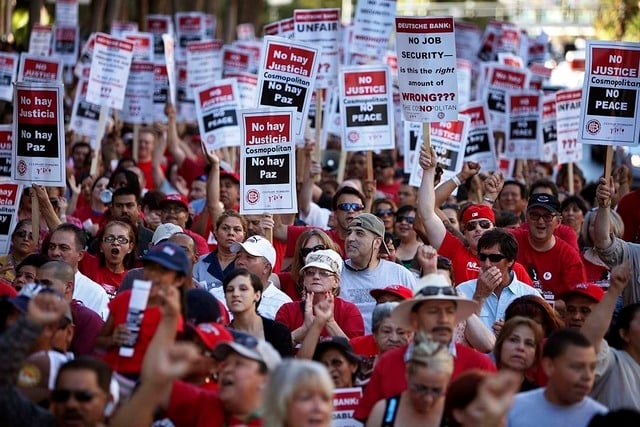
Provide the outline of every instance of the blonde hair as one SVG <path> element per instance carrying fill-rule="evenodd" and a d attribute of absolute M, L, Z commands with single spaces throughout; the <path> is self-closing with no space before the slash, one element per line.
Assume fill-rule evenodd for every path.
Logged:
<path fill-rule="evenodd" d="M 447 347 L 440 343 L 433 340 L 431 336 L 419 330 L 415 335 L 412 352 L 407 364 L 408 374 L 413 374 L 418 367 L 426 367 L 451 376 L 453 370 L 453 358 Z"/>
<path fill-rule="evenodd" d="M 288 425 L 287 414 L 288 408 L 297 392 L 304 389 L 320 390 L 332 401 L 334 384 L 325 366 L 315 361 L 296 359 L 286 359 L 281 362 L 271 374 L 266 388 L 264 392 L 263 415 L 263 427 L 280 427 Z"/>
<path fill-rule="evenodd" d="M 596 218 L 597 210 L 589 210 L 584 217 L 581 232 L 582 243 L 587 247 L 593 247 L 595 245 L 589 235 L 589 226 Z M 624 232 L 624 224 L 619 214 L 615 210 L 610 210 L 610 233 L 613 233 L 617 237 L 621 238 Z"/>

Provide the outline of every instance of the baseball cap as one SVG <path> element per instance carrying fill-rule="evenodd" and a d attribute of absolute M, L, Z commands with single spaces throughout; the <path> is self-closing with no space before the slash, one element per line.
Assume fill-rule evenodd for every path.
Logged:
<path fill-rule="evenodd" d="M 594 283 L 586 282 L 588 283 L 580 283 L 573 285 L 570 289 L 563 292 L 559 295 L 559 299 L 564 300 L 574 295 L 581 295 L 591 299 L 596 302 L 600 302 L 603 297 L 605 293 L 603 289 L 598 285 Z"/>
<path fill-rule="evenodd" d="M 156 245 L 167 239 L 173 235 L 179 232 L 183 232 L 183 230 L 180 226 L 170 223 L 163 223 L 158 226 L 154 232 L 151 241 L 152 245 Z"/>
<path fill-rule="evenodd" d="M 315 267 L 324 270 L 330 271 L 334 273 L 338 276 L 341 274 L 343 261 L 340 255 L 333 250 L 329 249 L 327 250 L 319 250 L 308 254 L 305 260 L 305 264 L 300 271 L 304 271 L 306 268 Z"/>
<path fill-rule="evenodd" d="M 183 248 L 171 242 L 164 242 L 152 247 L 142 259 L 144 263 L 153 262 L 167 269 L 181 273 L 184 277 L 189 275 L 190 264 L 186 253 Z"/>
<path fill-rule="evenodd" d="M 339 351 L 350 361 L 354 363 L 359 363 L 361 359 L 358 355 L 356 355 L 348 339 L 340 336 L 334 336 L 332 337 L 322 337 L 316 346 L 316 349 L 313 356 L 313 360 L 319 361 L 324 352 L 331 348 L 337 349 Z"/>
<path fill-rule="evenodd" d="M 195 334 L 210 351 L 216 349 L 217 345 L 224 342 L 233 342 L 233 335 L 223 326 L 214 322 L 207 322 L 195 325 L 190 323 L 186 323 L 187 330 Z"/>
<path fill-rule="evenodd" d="M 220 169 L 220 172 L 219 179 L 229 178 L 239 184 L 240 183 L 240 179 L 238 173 L 230 171 L 228 171 L 224 169 Z"/>
<path fill-rule="evenodd" d="M 272 244 L 262 236 L 255 235 L 246 239 L 243 243 L 235 242 L 230 247 L 231 252 L 236 253 L 243 249 L 252 256 L 261 256 L 267 259 L 267 260 L 273 268 L 276 262 L 276 252 Z"/>
<path fill-rule="evenodd" d="M 462 219 L 463 225 L 471 221 L 479 220 L 483 219 L 488 220 L 495 224 L 495 215 L 492 208 L 487 205 L 479 204 L 470 205 L 464 212 Z"/>
<path fill-rule="evenodd" d="M 159 204 L 161 208 L 164 205 L 171 203 L 176 203 L 182 205 L 185 209 L 189 210 L 189 203 L 188 199 L 184 196 L 180 194 L 168 194 L 162 199 L 161 200 Z"/>
<path fill-rule="evenodd" d="M 370 291 L 370 295 L 376 300 L 385 294 L 391 294 L 397 296 L 403 300 L 407 300 L 413 298 L 413 291 L 409 288 L 399 284 L 392 284 L 394 285 L 389 285 L 383 288 L 374 289 Z"/>
<path fill-rule="evenodd" d="M 264 363 L 269 371 L 273 371 L 281 361 L 281 357 L 271 344 L 264 340 L 242 332 L 236 331 L 232 331 L 233 337 L 233 341 L 217 343 L 212 355 L 218 360 L 224 360 L 232 351 L 246 358 Z"/>
<path fill-rule="evenodd" d="M 199 288 L 194 288 L 185 292 L 185 303 L 186 319 L 196 325 L 201 323 L 218 322 L 221 316 L 221 310 L 219 302 L 216 297 L 206 290 Z"/>
<path fill-rule="evenodd" d="M 552 195 L 544 193 L 535 193 L 530 196 L 528 202 L 527 210 L 528 210 L 534 207 L 542 207 L 552 212 L 556 213 L 560 213 L 560 203 L 556 197 Z"/>
<path fill-rule="evenodd" d="M 361 213 L 351 220 L 347 228 L 356 227 L 360 227 L 371 232 L 378 237 L 382 238 L 381 252 L 385 253 L 389 253 L 388 249 L 384 240 L 385 230 L 385 226 L 381 219 L 374 215 L 370 213 Z"/>

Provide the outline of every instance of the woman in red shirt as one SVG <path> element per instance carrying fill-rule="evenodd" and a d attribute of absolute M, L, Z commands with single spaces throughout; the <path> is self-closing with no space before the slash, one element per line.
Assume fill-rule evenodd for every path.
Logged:
<path fill-rule="evenodd" d="M 103 215 L 107 208 L 107 207 L 100 197 L 102 192 L 107 189 L 109 178 L 105 176 L 102 176 L 95 180 L 92 187 L 89 201 L 90 203 L 78 208 L 74 211 L 73 215 L 79 219 L 84 225 L 86 220 L 90 220 L 92 224 L 98 226 L 100 223 Z M 85 227 L 86 229 L 90 227 Z"/>

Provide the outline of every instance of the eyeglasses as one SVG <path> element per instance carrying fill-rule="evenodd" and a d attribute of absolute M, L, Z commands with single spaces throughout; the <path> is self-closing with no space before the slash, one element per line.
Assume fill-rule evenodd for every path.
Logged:
<path fill-rule="evenodd" d="M 90 391 L 84 390 L 54 389 L 51 394 L 51 400 L 58 403 L 62 403 L 66 402 L 73 396 L 76 401 L 84 403 L 90 402 L 92 400 L 98 395 Z"/>
<path fill-rule="evenodd" d="M 120 236 L 108 235 L 103 238 L 103 242 L 106 243 L 111 244 L 116 242 L 119 244 L 123 244 L 121 245 L 127 244 L 131 241 L 124 236 Z"/>
<path fill-rule="evenodd" d="M 492 223 L 488 220 L 480 220 L 478 221 L 471 221 L 465 224 L 465 230 L 467 231 L 471 231 L 475 230 L 478 225 L 483 229 L 487 229 L 491 228 Z"/>
<path fill-rule="evenodd" d="M 419 394 L 425 396 L 441 397 L 444 393 L 444 389 L 440 387 L 428 387 L 424 385 L 409 382 L 408 387 L 411 391 Z"/>
<path fill-rule="evenodd" d="M 335 275 L 335 273 L 325 270 L 316 269 L 308 268 L 310 269 L 305 269 L 303 273 L 305 277 L 314 277 L 317 273 L 320 277 L 324 278 L 327 278 Z"/>
<path fill-rule="evenodd" d="M 482 262 L 486 261 L 488 258 L 491 262 L 496 263 L 501 261 L 507 257 L 501 254 L 488 254 L 479 252 L 478 255 L 478 259 Z"/>
<path fill-rule="evenodd" d="M 414 224 L 415 220 L 415 217 L 411 216 L 399 216 L 396 218 L 396 222 L 399 223 L 405 222 L 405 221 L 409 224 Z"/>
<path fill-rule="evenodd" d="M 559 215 L 549 213 L 541 214 L 537 212 L 528 212 L 527 215 L 528 219 L 535 222 L 539 221 L 541 217 L 545 223 L 549 223 L 553 221 L 553 219 L 557 217 Z"/>
<path fill-rule="evenodd" d="M 353 211 L 358 212 L 364 210 L 364 205 L 357 203 L 342 203 L 337 205 L 338 210 L 345 211 L 343 212 Z"/>
<path fill-rule="evenodd" d="M 14 233 L 14 235 L 20 238 L 26 238 L 29 240 L 33 240 L 33 234 L 25 229 L 20 229 Z"/>
<path fill-rule="evenodd" d="M 327 250 L 326 246 L 321 244 L 322 245 L 317 245 L 313 247 L 309 248 L 302 248 L 300 251 L 303 258 L 306 258 L 310 253 L 315 252 L 321 250 Z"/>
<path fill-rule="evenodd" d="M 441 295 L 450 296 L 457 296 L 457 291 L 453 287 L 449 286 L 445 287 L 435 286 L 425 286 L 418 291 L 417 294 L 428 297 L 429 296 Z"/>
<path fill-rule="evenodd" d="M 184 208 L 184 206 L 165 206 L 161 208 L 161 211 L 165 213 L 178 213 L 176 214 L 187 212 L 187 209 Z"/>
<path fill-rule="evenodd" d="M 382 216 L 390 216 L 395 214 L 395 212 L 393 209 L 389 208 L 390 209 L 384 209 L 376 210 L 375 212 L 375 216 L 381 217 Z"/>

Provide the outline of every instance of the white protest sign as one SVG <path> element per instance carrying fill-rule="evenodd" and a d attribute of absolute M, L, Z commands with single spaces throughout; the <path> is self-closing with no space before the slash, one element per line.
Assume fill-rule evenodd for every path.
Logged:
<path fill-rule="evenodd" d="M 63 110 L 64 94 L 62 84 L 50 83 L 15 83 L 15 105 L 13 119 L 13 135 L 15 135 L 12 146 L 12 173 L 11 178 L 14 182 L 26 184 L 36 183 L 41 185 L 62 187 L 66 186 L 65 143 L 64 120 Z"/>
<path fill-rule="evenodd" d="M 217 81 L 213 84 L 202 86 L 194 89 L 196 111 L 201 138 L 206 145 L 208 150 L 212 150 L 223 147 L 240 145 L 240 132 L 237 115 L 239 98 L 236 79 L 229 78 Z"/>
<path fill-rule="evenodd" d="M 336 8 L 326 9 L 299 9 L 294 11 L 294 19 L 295 27 L 294 40 L 310 45 L 317 46 L 319 50 L 318 69 L 315 86 L 317 88 L 324 88 L 333 87 L 337 84 L 338 78 L 338 68 L 340 63 L 339 50 L 341 38 L 340 29 L 340 9 Z"/>
<path fill-rule="evenodd" d="M 96 34 L 86 96 L 87 101 L 97 105 L 106 106 L 121 110 L 123 106 L 127 82 L 133 54 L 133 43 L 123 39 L 115 38 L 105 34 Z"/>
<path fill-rule="evenodd" d="M 254 108 L 257 103 L 257 87 L 258 79 L 257 75 L 249 73 L 228 73 L 227 78 L 235 78 L 237 82 L 239 109 L 245 109 Z"/>
<path fill-rule="evenodd" d="M 56 0 L 55 9 L 55 21 L 56 25 L 69 26 L 77 26 L 79 22 L 78 18 L 79 16 L 79 0 Z"/>
<path fill-rule="evenodd" d="M 177 113 L 178 121 L 188 121 L 195 124 L 196 115 L 193 90 L 188 86 L 187 67 L 186 61 L 176 61 L 176 77 Z"/>
<path fill-rule="evenodd" d="M 0 182 L 0 253 L 9 253 L 11 248 L 12 241 L 11 234 L 15 227 L 18 221 L 18 212 L 21 196 L 23 192 L 23 186 L 18 184 L 9 182 Z"/>
<path fill-rule="evenodd" d="M 250 52 L 245 51 L 232 46 L 225 46 L 223 49 L 223 74 L 225 78 L 231 73 L 249 73 L 250 67 L 251 56 Z"/>
<path fill-rule="evenodd" d="M 524 91 L 515 91 L 507 93 L 506 101 L 506 108 L 508 120 L 508 135 L 505 153 L 506 156 L 511 158 L 532 159 L 540 159 L 542 155 L 541 125 L 543 92 L 537 91 L 526 90 Z"/>
<path fill-rule="evenodd" d="M 297 213 L 297 204 L 294 135 L 294 108 L 267 110 L 263 109 L 247 110 L 241 111 L 242 144 L 240 159 L 240 172 L 241 177 L 240 192 L 244 196 L 240 204 L 240 214 L 287 213 Z"/>
<path fill-rule="evenodd" d="M 124 38 L 124 32 L 137 32 L 139 29 L 138 24 L 135 22 L 113 21 L 111 27 L 110 35 L 115 38 Z"/>
<path fill-rule="evenodd" d="M 144 61 L 142 62 L 154 61 L 154 35 L 150 33 L 131 31 L 125 31 L 123 34 L 123 38 L 133 43 L 133 61 Z"/>
<path fill-rule="evenodd" d="M 263 30 L 263 36 L 279 36 L 283 38 L 290 39 L 294 39 L 294 18 L 286 18 L 284 19 L 267 24 L 264 25 Z"/>
<path fill-rule="evenodd" d="M 470 118 L 470 122 L 465 151 L 465 161 L 477 162 L 480 166 L 482 171 L 498 171 L 496 147 L 494 141 L 493 130 L 489 118 L 488 112 L 483 102 L 479 101 L 475 101 L 461 106 L 460 113 Z"/>
<path fill-rule="evenodd" d="M 354 16 L 354 22 L 352 30 L 352 38 L 349 44 L 345 45 L 345 49 L 348 49 L 347 58 L 356 55 L 365 58 L 370 58 L 374 59 L 379 58 L 387 49 L 393 28 L 397 5 L 395 0 L 358 0 Z M 352 61 L 349 63 L 358 63 Z"/>
<path fill-rule="evenodd" d="M 53 36 L 53 27 L 50 25 L 45 25 L 35 24 L 31 31 L 28 49 L 28 54 L 39 56 L 49 56 L 51 53 L 51 47 Z"/>
<path fill-rule="evenodd" d="M 169 88 L 169 101 L 174 105 L 175 105 L 177 98 L 176 64 L 175 57 L 175 42 L 172 35 L 167 34 L 163 34 L 162 38 L 164 46 L 164 55 L 167 77 Z"/>
<path fill-rule="evenodd" d="M 387 66 L 352 66 L 342 68 L 340 75 L 340 95 L 342 100 L 341 109 L 343 127 L 342 148 L 346 151 L 357 151 L 395 149 L 393 113 L 393 103 L 390 74 Z"/>
<path fill-rule="evenodd" d="M 557 130 L 556 107 L 556 93 L 553 94 L 545 95 L 543 99 L 542 116 L 542 153 L 541 160 L 545 162 L 552 162 L 557 151 Z"/>
<path fill-rule="evenodd" d="M 11 169 L 12 161 L 11 163 L 12 151 L 12 125 L 0 125 L 0 180 L 7 180 L 11 178 Z"/>
<path fill-rule="evenodd" d="M 0 100 L 11 102 L 13 98 L 13 87 L 12 82 L 15 81 L 18 69 L 19 57 L 17 53 L 0 52 Z"/>
<path fill-rule="evenodd" d="M 418 122 L 445 121 L 457 119 L 458 110 L 454 24 L 453 17 L 397 17 L 396 22 L 396 40 L 401 98 L 405 119 Z"/>
<path fill-rule="evenodd" d="M 168 15 L 159 15 L 154 14 L 146 16 L 147 31 L 153 35 L 154 55 L 154 60 L 164 57 L 164 43 L 162 37 L 163 34 L 173 34 L 173 24 L 172 17 Z"/>
<path fill-rule="evenodd" d="M 271 36 L 264 38 L 265 47 L 259 73 L 258 94 L 258 107 L 278 107 L 285 108 L 292 107 L 296 108 L 294 127 L 295 141 L 302 141 L 304 134 L 304 130 L 317 69 L 318 50 L 313 47 Z"/>
<path fill-rule="evenodd" d="M 233 43 L 233 46 L 241 50 L 249 53 L 249 66 L 248 71 L 252 73 L 256 73 L 258 69 L 262 55 L 262 42 L 255 40 L 250 41 L 237 41 Z"/>
<path fill-rule="evenodd" d="M 640 136 L 639 113 L 640 104 L 638 92 L 640 85 L 640 43 L 635 43 L 593 41 L 587 40 L 585 73 L 583 90 L 586 97 L 581 109 L 581 126 L 578 138 L 582 144 L 627 145 L 634 146 L 638 145 Z"/>
<path fill-rule="evenodd" d="M 422 123 L 403 120 L 403 136 L 404 173 L 409 174 L 411 173 L 415 163 L 418 161 L 417 150 L 421 144 L 422 128 Z"/>
<path fill-rule="evenodd" d="M 205 14 L 198 12 L 177 12 L 175 15 L 176 23 L 177 53 L 176 60 L 186 60 L 186 50 L 188 42 L 204 40 L 206 28 L 205 27 Z"/>
<path fill-rule="evenodd" d="M 340 388 L 334 389 L 333 398 L 333 410 L 331 427 L 361 427 L 364 425 L 353 418 L 353 414 L 358 406 L 362 397 L 362 388 L 355 387 L 353 388 Z"/>
<path fill-rule="evenodd" d="M 338 135 L 342 135 L 342 121 L 340 111 L 340 91 L 339 86 L 330 90 L 329 110 L 324 114 L 328 116 L 326 122 L 326 131 L 333 134 Z"/>
<path fill-rule="evenodd" d="M 476 24 L 464 21 L 455 21 L 455 32 L 456 54 L 457 58 L 465 59 L 471 62 L 475 62 L 478 58 L 477 55 L 479 50 L 482 37 L 482 32 Z"/>
<path fill-rule="evenodd" d="M 236 29 L 237 39 L 242 41 L 247 40 L 253 40 L 256 38 L 254 25 L 251 23 L 242 23 L 237 25 Z"/>
<path fill-rule="evenodd" d="M 78 83 L 76 90 L 71 117 L 69 124 L 69 128 L 73 130 L 76 134 L 90 137 L 92 143 L 94 142 L 97 131 L 98 122 L 100 110 L 100 106 L 89 103 L 86 99 L 86 93 L 88 84 L 87 80 L 82 79 Z"/>
<path fill-rule="evenodd" d="M 20 56 L 20 63 L 18 75 L 18 82 L 30 82 L 34 83 L 39 82 L 43 83 L 52 82 L 62 82 L 62 77 L 63 65 L 60 58 L 46 57 L 22 53 Z"/>
<path fill-rule="evenodd" d="M 93 50 L 95 42 L 95 37 L 96 33 L 92 33 L 86 43 L 82 47 L 80 56 L 74 68 L 74 75 L 79 79 L 88 79 L 90 72 L 90 68 L 93 55 Z"/>
<path fill-rule="evenodd" d="M 131 65 L 130 71 L 125 94 L 125 98 L 122 110 L 122 121 L 134 124 L 151 124 L 154 120 L 153 96 L 154 92 L 154 66 L 153 62 L 134 61 Z"/>
<path fill-rule="evenodd" d="M 64 65 L 71 66 L 75 65 L 78 59 L 79 43 L 79 28 L 76 26 L 64 26 L 56 25 L 54 33 L 53 54 L 61 58 Z"/>
<path fill-rule="evenodd" d="M 471 100 L 472 71 L 472 62 L 461 58 L 456 58 L 457 90 L 457 99 L 459 105 L 469 103 Z"/>
<path fill-rule="evenodd" d="M 222 78 L 222 58 L 223 40 L 206 40 L 204 41 L 196 41 L 188 43 L 186 52 L 187 74 L 187 83 L 190 88 L 194 88 L 211 83 Z"/>
<path fill-rule="evenodd" d="M 579 134 L 582 123 L 581 107 L 583 103 L 583 89 L 575 89 L 573 90 L 564 90 L 556 92 L 556 112 L 557 130 L 558 164 L 577 162 L 582 160 L 582 144 L 579 140 Z"/>
<path fill-rule="evenodd" d="M 153 105 L 154 115 L 154 121 L 158 121 L 166 124 L 168 120 L 165 113 L 165 108 L 166 104 L 169 100 L 169 82 L 166 65 L 163 63 L 155 63 L 154 66 Z"/>

